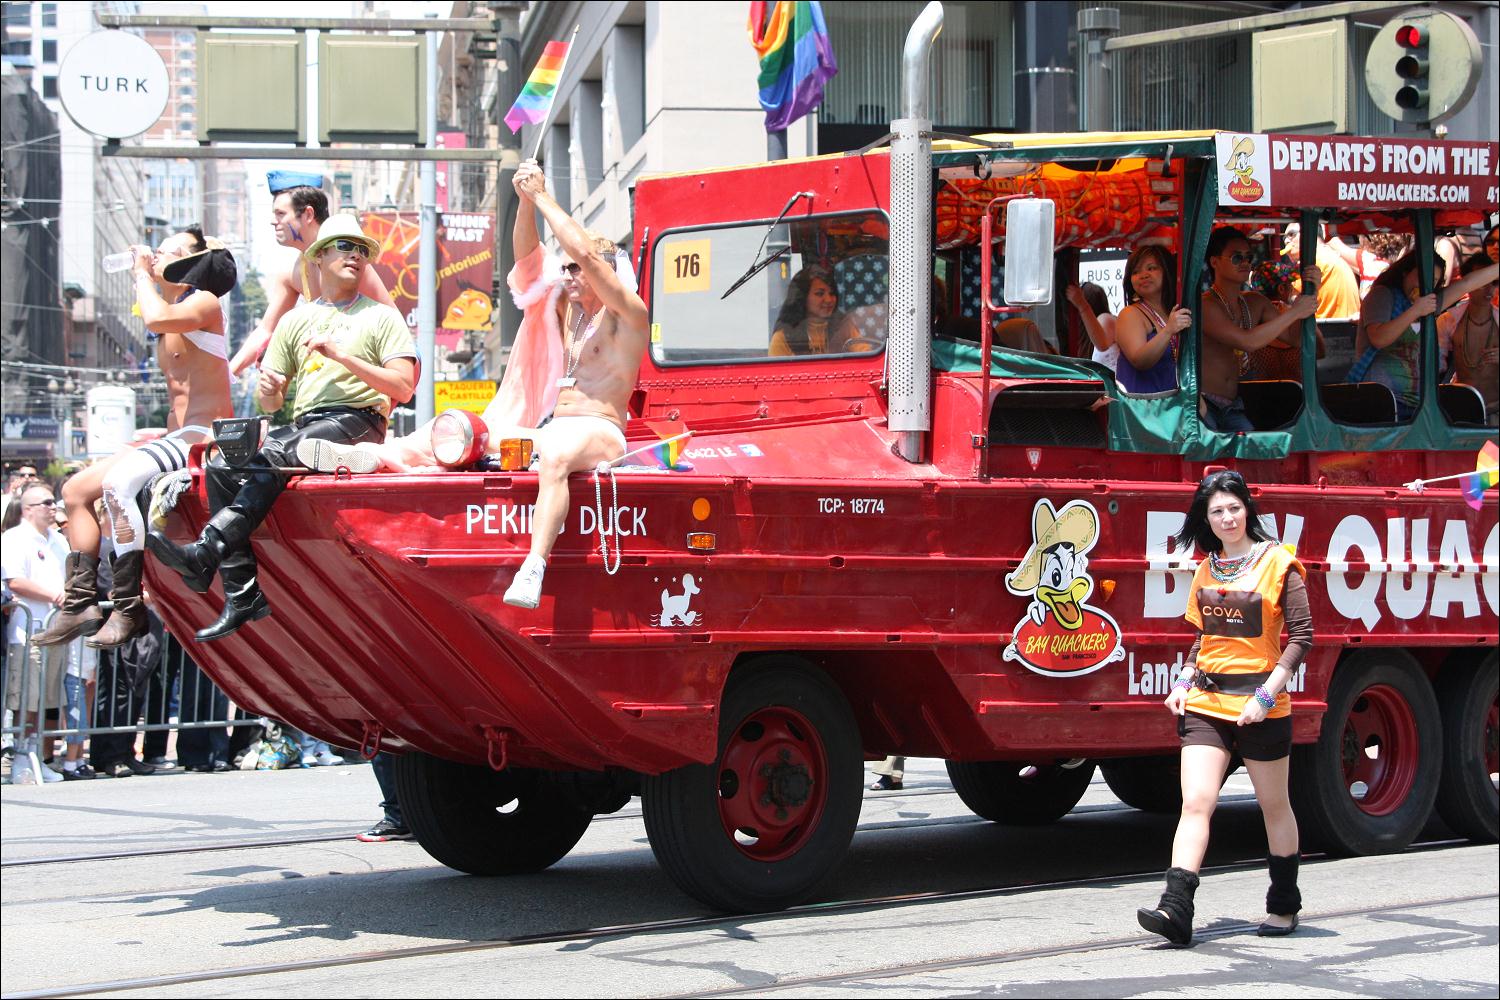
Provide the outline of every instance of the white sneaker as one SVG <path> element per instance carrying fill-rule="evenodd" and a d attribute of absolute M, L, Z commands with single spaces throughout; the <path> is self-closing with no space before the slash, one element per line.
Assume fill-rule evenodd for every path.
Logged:
<path fill-rule="evenodd" d="M 39 784 L 33 771 L 29 759 L 18 753 L 13 759 L 10 780 L 11 785 L 24 785 Z"/>
<path fill-rule="evenodd" d="M 313 759 L 314 766 L 339 766 L 345 763 L 344 759 L 331 751 L 322 751 L 315 755 Z"/>
<path fill-rule="evenodd" d="M 41 766 L 41 773 L 44 783 L 52 783 L 64 781 L 64 776 L 59 772 L 53 769 L 44 762 Z"/>
<path fill-rule="evenodd" d="M 545 561 L 533 556 L 528 556 L 518 571 L 503 598 L 505 604 L 526 609 L 535 609 L 539 603 L 541 589 L 546 566 Z"/>
<path fill-rule="evenodd" d="M 303 466 L 318 472 L 333 473 L 343 470 L 358 474 L 376 473 L 380 465 L 378 457 L 369 450 L 346 444 L 317 439 L 304 439 L 296 446 L 296 456 Z"/>

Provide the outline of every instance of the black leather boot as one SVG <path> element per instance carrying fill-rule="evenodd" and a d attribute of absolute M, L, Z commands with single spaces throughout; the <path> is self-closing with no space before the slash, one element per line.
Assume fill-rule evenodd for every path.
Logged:
<path fill-rule="evenodd" d="M 226 554 L 218 567 L 225 594 L 225 604 L 219 618 L 211 625 L 195 633 L 195 639 L 200 642 L 212 641 L 230 635 L 246 623 L 261 619 L 271 614 L 271 608 L 258 586 L 256 561 L 247 546 Z"/>
<path fill-rule="evenodd" d="M 70 641 L 80 635 L 91 635 L 99 631 L 106 618 L 97 605 L 97 574 L 99 563 L 96 556 L 81 552 L 70 552 L 65 563 L 65 599 L 49 627 L 33 634 L 32 643 L 38 646 L 48 646 Z"/>
<path fill-rule="evenodd" d="M 1192 923 L 1194 912 L 1194 895 L 1199 884 L 1199 875 L 1184 869 L 1173 867 L 1166 872 L 1166 887 L 1155 910 L 1140 908 L 1137 912 L 1138 922 L 1142 928 L 1162 936 L 1174 944 L 1182 946 L 1190 945 L 1192 938 Z"/>
<path fill-rule="evenodd" d="M 116 555 L 113 562 L 113 583 L 110 593 L 113 608 L 107 623 L 92 637 L 86 640 L 86 645 L 96 649 L 115 647 L 148 630 L 149 626 L 142 594 L 141 580 L 145 554 L 143 550 L 135 550 Z"/>
<path fill-rule="evenodd" d="M 1301 898 L 1297 883 L 1300 864 L 1300 855 L 1293 854 L 1288 856 L 1267 855 L 1270 875 L 1270 885 L 1266 898 L 1266 910 L 1268 914 L 1292 918 L 1289 925 L 1262 923 L 1258 929 L 1258 935 L 1267 937 L 1288 935 L 1295 931 L 1298 925 L 1298 914 L 1301 908 Z"/>
<path fill-rule="evenodd" d="M 196 541 L 181 547 L 159 532 L 151 531 L 147 537 L 147 547 L 158 561 L 181 576 L 188 587 L 199 594 L 209 591 L 215 571 L 230 549 L 247 543 L 252 526 L 241 512 L 232 507 L 227 507 L 214 514 Z"/>

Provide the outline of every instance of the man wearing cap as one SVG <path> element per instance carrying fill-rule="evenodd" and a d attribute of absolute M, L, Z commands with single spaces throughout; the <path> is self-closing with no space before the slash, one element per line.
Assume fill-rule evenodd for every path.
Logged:
<path fill-rule="evenodd" d="M 231 253 L 194 224 L 164 240 L 155 252 L 144 246 L 132 247 L 138 307 L 152 341 L 168 390 L 168 435 L 143 445 L 125 449 L 70 478 L 63 487 L 71 552 L 67 559 L 65 599 L 51 626 L 34 637 L 37 646 L 51 646 L 88 634 L 87 644 L 98 649 L 119 646 L 148 627 L 141 586 L 146 528 L 136 497 L 157 474 L 186 468 L 190 447 L 211 437 L 213 420 L 233 415 L 221 299 L 236 285 L 237 270 Z M 98 606 L 97 575 L 101 532 L 95 517 L 95 503 L 104 500 L 107 524 L 113 543 L 112 612 L 107 622 Z"/>
<path fill-rule="evenodd" d="M 264 285 L 267 296 L 267 308 L 260 322 L 230 361 L 230 370 L 235 376 L 259 360 L 279 322 L 301 299 L 312 303 L 321 293 L 319 272 L 303 252 L 320 238 L 321 228 L 329 216 L 328 198 L 320 188 L 322 177 L 317 174 L 273 170 L 267 176 L 269 189 L 273 197 L 272 222 L 277 242 L 298 252 L 296 258 L 287 269 L 270 275 Z M 393 301 L 375 269 L 366 267 L 360 279 L 360 293 L 382 304 L 393 306 Z"/>
<path fill-rule="evenodd" d="M 195 634 L 198 641 L 218 640 L 250 621 L 265 617 L 271 610 L 259 588 L 250 537 L 285 487 L 284 467 L 295 467 L 297 443 L 311 438 L 346 443 L 383 440 L 391 407 L 411 399 L 417 380 L 417 357 L 412 336 L 399 312 L 360 293 L 361 281 L 379 244 L 362 231 L 353 215 L 330 216 L 305 255 L 317 268 L 322 296 L 289 312 L 276 326 L 257 384 L 257 403 L 265 413 L 282 408 L 289 379 L 298 377 L 292 424 L 272 429 L 257 454 L 245 467 L 231 467 L 220 454 L 207 467 L 208 496 L 213 515 L 195 543 L 179 547 L 157 531 L 149 533 L 148 548 L 198 592 L 207 592 L 216 569 L 224 585 L 225 606 L 218 620 Z"/>
<path fill-rule="evenodd" d="M 6 708 L 14 712 L 26 712 L 23 734 L 36 731 L 40 711 L 58 707 L 66 650 L 26 647 L 28 627 L 39 628 L 48 614 L 63 601 L 63 567 L 69 547 L 54 525 L 55 502 L 51 488 L 39 483 L 25 488 L 16 502 L 21 507 L 21 522 L 0 535 L 0 572 L 6 584 L 29 613 L 13 612 L 6 627 L 7 659 Z M 28 783 L 39 778 L 48 782 L 63 781 L 63 776 L 42 765 L 41 775 L 32 775 L 27 758 L 37 748 L 34 735 L 18 742 L 12 774 L 12 783 Z M 21 702 L 24 676 L 25 704 Z"/>

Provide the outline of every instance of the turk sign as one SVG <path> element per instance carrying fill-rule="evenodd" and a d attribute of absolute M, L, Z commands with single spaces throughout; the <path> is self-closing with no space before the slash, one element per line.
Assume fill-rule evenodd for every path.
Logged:
<path fill-rule="evenodd" d="M 166 107 L 169 83 L 166 66 L 157 51 L 141 37 L 118 30 L 104 30 L 85 36 L 68 51 L 60 67 L 58 79 L 59 95 L 65 110 L 79 127 L 98 136 L 115 139 L 127 138 L 144 132 L 157 122 Z"/>

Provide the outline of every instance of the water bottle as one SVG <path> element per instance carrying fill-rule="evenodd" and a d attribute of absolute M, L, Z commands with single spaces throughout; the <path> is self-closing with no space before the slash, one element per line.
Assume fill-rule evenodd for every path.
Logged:
<path fill-rule="evenodd" d="M 128 250 L 121 252 L 110 254 L 102 258 L 101 267 L 104 273 L 117 273 L 128 269 L 134 264 L 134 253 Z"/>

